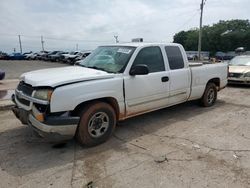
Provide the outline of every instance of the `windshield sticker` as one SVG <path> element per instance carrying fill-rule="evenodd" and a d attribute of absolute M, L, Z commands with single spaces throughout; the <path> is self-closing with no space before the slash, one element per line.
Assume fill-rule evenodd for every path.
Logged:
<path fill-rule="evenodd" d="M 117 52 L 119 53 L 123 53 L 128 54 L 131 52 L 131 49 L 123 48 L 119 48 Z"/>

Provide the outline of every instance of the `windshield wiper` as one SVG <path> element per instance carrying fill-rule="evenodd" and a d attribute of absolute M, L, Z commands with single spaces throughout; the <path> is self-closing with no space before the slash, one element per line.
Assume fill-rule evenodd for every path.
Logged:
<path fill-rule="evenodd" d="M 87 66 L 87 68 L 90 68 L 103 71 L 108 72 L 104 69 L 99 67 L 93 66 Z"/>

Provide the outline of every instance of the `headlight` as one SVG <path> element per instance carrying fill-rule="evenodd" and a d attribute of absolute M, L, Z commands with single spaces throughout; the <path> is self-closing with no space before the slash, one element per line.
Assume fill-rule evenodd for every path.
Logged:
<path fill-rule="evenodd" d="M 40 89 L 35 91 L 34 98 L 35 98 L 48 101 L 50 100 L 52 95 L 53 91 L 52 89 Z"/>
<path fill-rule="evenodd" d="M 250 79 L 250 72 L 248 72 L 244 74 L 244 77 L 249 77 Z"/>

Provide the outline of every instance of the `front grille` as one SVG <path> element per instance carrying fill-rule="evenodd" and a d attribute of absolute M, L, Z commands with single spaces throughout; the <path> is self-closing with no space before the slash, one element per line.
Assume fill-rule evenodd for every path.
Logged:
<path fill-rule="evenodd" d="M 31 96 L 33 91 L 35 90 L 32 88 L 33 87 L 27 84 L 22 81 L 21 81 L 17 87 L 17 90 L 21 91 L 25 94 L 29 96 Z"/>
<path fill-rule="evenodd" d="M 30 101 L 26 100 L 21 98 L 16 95 L 17 100 L 21 103 L 27 106 L 31 105 L 30 104 Z"/>
<path fill-rule="evenodd" d="M 229 77 L 241 78 L 240 77 L 244 75 L 241 73 L 229 73 Z"/>
<path fill-rule="evenodd" d="M 29 85 L 25 83 L 22 81 L 18 84 L 17 89 L 17 90 L 22 92 L 24 94 L 28 96 L 31 96 L 34 90 L 31 85 Z M 16 95 L 17 100 L 24 105 L 28 106 L 30 105 L 30 101 L 27 100 L 19 97 L 20 96 Z"/>

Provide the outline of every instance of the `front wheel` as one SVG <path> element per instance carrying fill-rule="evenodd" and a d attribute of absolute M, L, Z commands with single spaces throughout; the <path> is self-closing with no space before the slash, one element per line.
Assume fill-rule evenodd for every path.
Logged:
<path fill-rule="evenodd" d="M 207 107 L 208 107 L 212 106 L 215 102 L 217 98 L 217 89 L 215 84 L 213 83 L 208 83 L 206 87 L 205 91 L 201 99 L 201 102 L 202 106 Z"/>
<path fill-rule="evenodd" d="M 94 146 L 100 144 L 104 142 L 110 137 L 113 132 L 115 128 L 116 122 L 116 115 L 114 109 L 109 104 L 102 102 L 95 102 L 85 106 L 81 113 L 81 117 L 80 120 L 76 134 L 76 138 L 78 142 L 82 145 L 90 147 L 90 146 Z"/>

